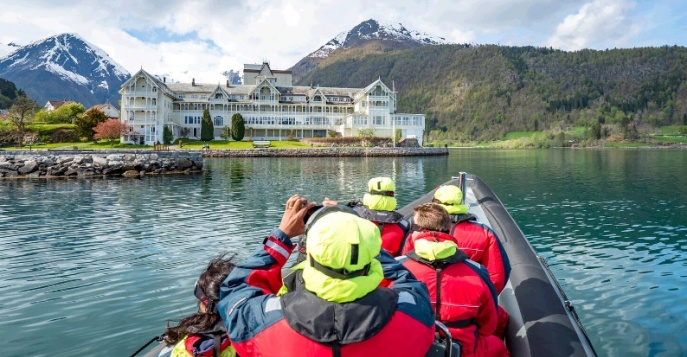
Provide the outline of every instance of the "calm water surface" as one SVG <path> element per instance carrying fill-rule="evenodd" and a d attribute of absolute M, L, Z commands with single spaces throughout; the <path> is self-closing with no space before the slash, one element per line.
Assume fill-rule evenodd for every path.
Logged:
<path fill-rule="evenodd" d="M 405 204 L 463 170 L 479 175 L 498 194 L 540 255 L 544 256 L 577 310 L 600 356 L 687 356 L 687 158 L 686 150 L 546 150 L 506 151 L 453 149 L 449 157 L 415 158 L 327 158 L 313 159 L 271 158 L 206 160 L 206 173 L 188 176 L 146 177 L 142 179 L 0 180 L 0 338 L 5 356 L 129 355 L 153 336 L 162 332 L 167 320 L 175 320 L 195 310 L 193 283 L 207 261 L 219 251 L 232 251 L 244 258 L 280 220 L 284 201 L 295 192 L 320 201 L 324 196 L 345 200 L 361 197 L 369 177 L 384 175 L 395 179 L 400 206 Z"/>

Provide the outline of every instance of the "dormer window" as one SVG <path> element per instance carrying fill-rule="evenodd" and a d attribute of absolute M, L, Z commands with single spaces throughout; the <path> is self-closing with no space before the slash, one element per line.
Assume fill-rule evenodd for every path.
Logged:
<path fill-rule="evenodd" d="M 223 97 L 224 96 L 220 93 L 216 93 L 215 98 L 216 99 L 222 99 Z"/>
<path fill-rule="evenodd" d="M 314 97 L 313 101 L 317 101 L 316 102 L 322 101 L 321 97 L 318 95 Z"/>

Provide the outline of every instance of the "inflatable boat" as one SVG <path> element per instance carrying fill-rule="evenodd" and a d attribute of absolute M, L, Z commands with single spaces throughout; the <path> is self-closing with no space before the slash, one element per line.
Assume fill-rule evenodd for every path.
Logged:
<path fill-rule="evenodd" d="M 493 191 L 477 176 L 463 173 L 444 183 L 459 186 L 464 193 L 464 204 L 468 206 L 470 213 L 475 215 L 480 223 L 487 225 L 493 229 L 501 241 L 510 261 L 511 269 L 509 281 L 499 296 L 499 304 L 509 313 L 510 317 L 505 340 L 512 357 L 532 357 L 597 356 L 595 351 L 583 327 L 571 301 L 567 297 L 548 267 L 544 259 L 538 256 L 518 226 Z M 409 219 L 413 214 L 413 207 L 422 203 L 431 202 L 436 188 L 398 210 L 402 214 Z M 165 356 L 164 346 L 159 343 L 143 357 Z M 431 355 L 458 356 L 457 351 L 439 346 Z M 441 332 L 442 326 L 438 324 L 438 331 Z M 148 343 L 155 342 L 155 338 Z"/>
<path fill-rule="evenodd" d="M 589 356 L 597 355 L 584 329 L 571 301 L 568 299 L 543 258 L 539 257 L 495 193 L 478 176 L 463 173 L 444 183 L 459 186 L 464 193 L 464 203 L 469 207 L 469 213 L 476 215 L 480 223 L 487 225 L 493 229 L 501 241 L 510 261 L 511 267 L 509 281 L 499 296 L 499 303 L 510 315 L 506 336 L 506 343 L 512 357 Z M 435 189 L 422 196 L 399 210 L 406 218 L 412 217 L 414 206 L 432 201 Z"/>

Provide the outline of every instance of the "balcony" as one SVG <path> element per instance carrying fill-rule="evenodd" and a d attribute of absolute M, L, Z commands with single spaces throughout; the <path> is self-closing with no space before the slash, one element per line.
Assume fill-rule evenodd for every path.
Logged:
<path fill-rule="evenodd" d="M 159 106 L 152 104 L 135 104 L 131 105 L 123 105 L 123 110 L 157 110 Z"/>
<path fill-rule="evenodd" d="M 141 91 L 143 90 L 139 91 L 128 91 L 123 94 L 127 97 L 138 97 L 153 98 L 157 98 L 158 96 L 158 92 L 146 91 Z"/>

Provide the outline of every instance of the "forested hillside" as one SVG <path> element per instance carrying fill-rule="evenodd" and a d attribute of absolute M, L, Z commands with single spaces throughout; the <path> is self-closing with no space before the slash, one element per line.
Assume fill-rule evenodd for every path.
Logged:
<path fill-rule="evenodd" d="M 687 125 L 687 48 L 679 47 L 620 49 L 602 51 L 588 50 L 567 52 L 545 48 L 495 46 L 439 45 L 385 52 L 357 48 L 345 51 L 322 62 L 319 67 L 298 82 L 302 85 L 312 84 L 321 86 L 364 87 L 380 76 L 389 87 L 394 80 L 399 100 L 399 112 L 426 113 L 428 126 L 435 137 L 448 137 L 469 140 L 501 139 L 509 131 L 541 130 L 574 126 L 614 125 L 621 128 L 644 131 L 663 125 Z"/>
<path fill-rule="evenodd" d="M 8 109 L 11 105 L 13 100 L 18 96 L 24 94 L 24 92 L 16 88 L 15 84 L 11 82 L 4 79 L 0 78 L 0 109 Z"/>

